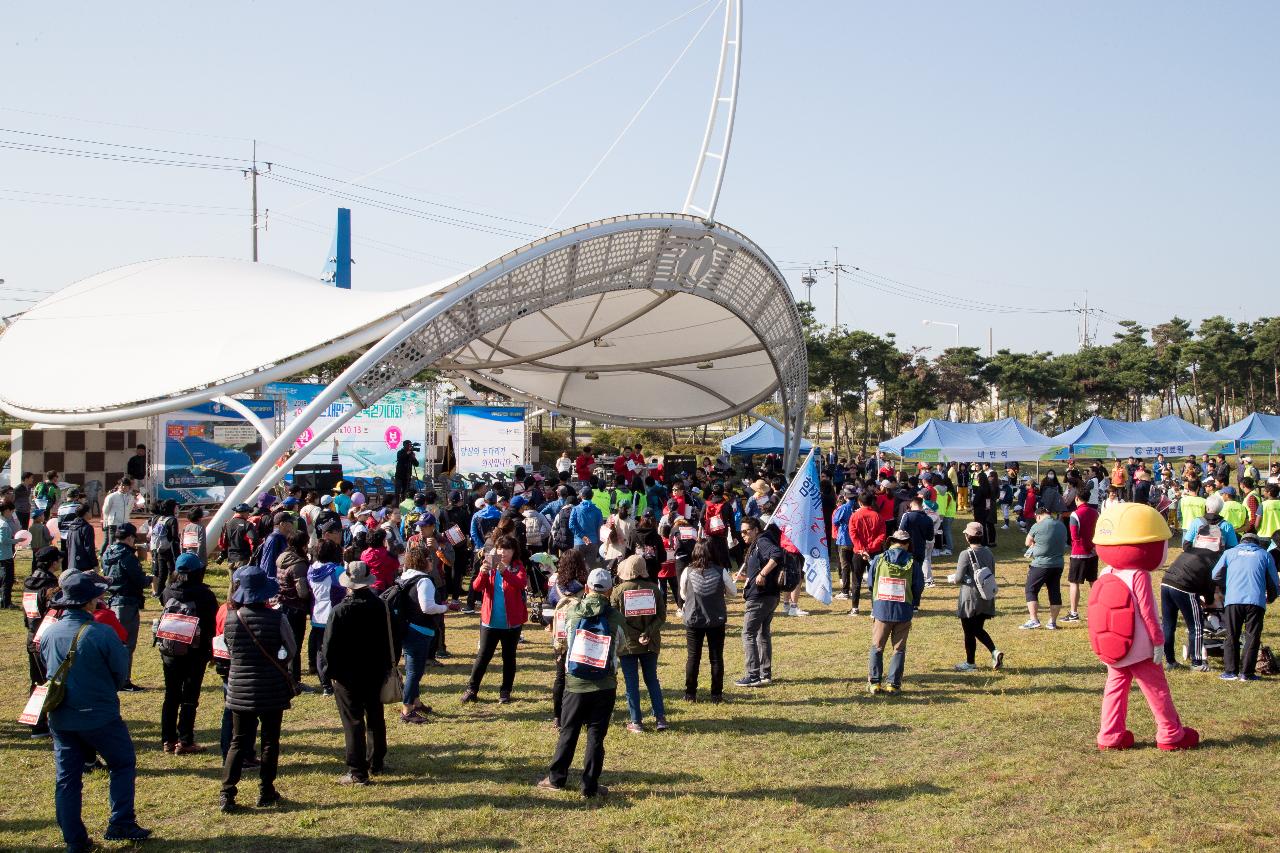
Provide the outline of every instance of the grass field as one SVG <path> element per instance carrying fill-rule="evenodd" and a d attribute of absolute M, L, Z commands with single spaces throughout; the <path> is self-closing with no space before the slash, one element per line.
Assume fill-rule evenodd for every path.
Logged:
<path fill-rule="evenodd" d="M 550 720 L 551 655 L 540 630 L 521 651 L 514 704 L 498 707 L 492 667 L 477 705 L 458 704 L 476 637 L 475 617 L 450 616 L 451 664 L 428 672 L 425 694 L 437 712 L 430 726 L 389 725 L 391 774 L 355 791 L 334 784 L 342 769 L 342 732 L 332 700 L 304 694 L 285 716 L 280 779 L 285 807 L 224 816 L 218 813 L 220 681 L 211 671 L 206 679 L 196 734 L 210 754 L 176 757 L 159 751 L 160 663 L 154 648 L 140 644 L 134 679 L 153 690 L 121 697 L 138 752 L 137 806 L 141 824 L 156 830 L 148 850 L 748 850 L 945 849 L 966 850 L 1280 850 L 1277 687 L 1272 681 L 1226 685 L 1213 675 L 1179 671 L 1169 678 L 1181 714 L 1207 741 L 1196 752 L 1164 754 L 1155 748 L 1151 717 L 1138 690 L 1132 696 L 1130 723 L 1140 746 L 1128 752 L 1101 754 L 1093 747 L 1104 671 L 1090 650 L 1084 625 L 1055 632 L 1023 632 L 1021 535 L 1001 530 L 1000 615 L 988 627 L 1007 657 L 1004 671 L 954 672 L 964 655 L 951 586 L 929 590 L 911 636 L 903 696 L 873 698 L 864 693 L 870 618 L 842 616 L 808 601 L 813 617 L 775 620 L 775 684 L 752 691 L 725 689 L 732 701 L 719 705 L 682 703 L 684 635 L 678 623 L 665 630 L 661 667 L 672 731 L 627 734 L 622 694 L 606 746 L 607 803 L 591 811 L 577 794 L 535 791 L 555 743 Z M 31 740 L 15 720 L 26 696 L 27 668 L 19 610 L 0 612 L 0 759 L 5 787 L 0 802 L 0 849 L 61 849 L 52 800 L 53 764 L 48 740 Z M 99 839 L 106 820 L 106 774 L 85 780 L 86 825 Z M 740 610 L 734 609 L 726 652 L 728 681 L 741 676 Z M 246 776 L 241 799 L 252 802 L 252 776 Z M 1264 642 L 1279 645 L 1272 616 Z M 954 559 L 939 562 L 943 578 Z"/>

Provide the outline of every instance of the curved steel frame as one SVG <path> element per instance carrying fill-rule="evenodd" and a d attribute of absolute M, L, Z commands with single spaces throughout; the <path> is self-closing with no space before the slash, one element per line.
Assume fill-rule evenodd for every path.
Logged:
<path fill-rule="evenodd" d="M 683 209 L 684 213 L 695 213 L 710 221 L 714 221 L 731 142 L 736 111 L 741 63 L 742 33 L 742 0 L 726 0 L 724 25 L 721 48 L 708 120 L 701 147 Z M 715 175 L 709 199 L 703 208 L 695 204 L 707 159 L 716 160 Z M 724 129 L 719 151 L 711 150 L 717 119 L 724 114 Z M 725 87 L 725 69 L 728 62 L 732 63 L 727 95 L 723 94 Z"/>
<path fill-rule="evenodd" d="M 233 507 L 258 490 L 272 485 L 358 411 L 422 369 L 443 363 L 457 371 L 456 354 L 472 343 L 528 315 L 574 299 L 623 290 L 647 290 L 659 295 L 681 292 L 714 302 L 742 320 L 756 335 L 777 380 L 755 398 L 693 417 L 640 419 L 575 409 L 519 391 L 482 372 L 487 363 L 479 362 L 463 369 L 485 384 L 521 400 L 587 418 L 631 425 L 670 427 L 691 425 L 741 414 L 778 392 L 789 439 L 788 466 L 796 462 L 807 394 L 807 363 L 799 316 L 785 279 L 760 248 L 735 230 L 683 214 L 636 214 L 590 223 L 553 234 L 503 256 L 419 306 L 332 382 L 271 444 L 227 498 L 211 522 L 208 535 L 216 537 Z M 283 466 L 273 469 L 275 461 L 292 448 L 298 437 L 338 396 L 349 395 L 356 405 L 301 447 Z"/>

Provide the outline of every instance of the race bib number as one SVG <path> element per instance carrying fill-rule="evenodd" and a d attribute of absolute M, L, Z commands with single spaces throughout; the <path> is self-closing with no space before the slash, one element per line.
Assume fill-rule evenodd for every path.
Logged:
<path fill-rule="evenodd" d="M 215 636 L 212 643 L 213 657 L 218 659 L 229 660 L 230 656 L 225 637 L 222 633 Z"/>
<path fill-rule="evenodd" d="M 1217 552 L 1221 545 L 1222 540 L 1218 537 L 1210 535 L 1196 535 L 1193 541 L 1193 547 L 1197 549 L 1207 550 L 1213 552 Z"/>
<path fill-rule="evenodd" d="M 708 521 L 708 528 L 711 533 L 716 534 L 723 532 L 725 529 L 725 524 L 721 516 L 717 514 L 710 517 Z"/>
<path fill-rule="evenodd" d="M 28 725 L 35 725 L 38 721 L 42 712 L 47 692 L 47 685 L 42 684 L 35 687 L 18 718 L 18 722 Z"/>
<path fill-rule="evenodd" d="M 881 577 L 878 583 L 876 595 L 876 600 L 895 602 L 906 602 L 906 588 L 905 579 L 889 577 Z"/>
<path fill-rule="evenodd" d="M 195 550 L 199 549 L 199 530 L 194 526 L 190 526 L 183 531 L 181 546 L 184 550 L 188 549 Z"/>
<path fill-rule="evenodd" d="M 44 617 L 39 625 L 33 638 L 33 645 L 38 649 L 40 646 L 43 638 L 56 620 L 53 612 L 51 611 Z"/>
<path fill-rule="evenodd" d="M 689 526 L 681 526 L 679 529 L 679 538 L 684 541 L 690 541 L 696 539 L 696 530 Z"/>
<path fill-rule="evenodd" d="M 28 591 L 23 593 L 22 600 L 22 605 L 26 616 L 30 619 L 34 619 L 40 617 L 39 606 L 39 592 Z"/>
<path fill-rule="evenodd" d="M 636 589 L 623 592 L 623 609 L 625 617 L 656 615 L 657 611 L 655 591 L 651 589 Z"/>
<path fill-rule="evenodd" d="M 444 535 L 447 541 L 452 545 L 459 545 L 463 540 L 465 536 L 458 525 L 454 525 L 445 531 Z"/>
<path fill-rule="evenodd" d="M 560 608 L 555 613 L 553 621 L 553 640 L 555 643 L 564 642 L 567 636 L 567 620 L 568 608 Z"/>
<path fill-rule="evenodd" d="M 161 616 L 156 632 L 157 637 L 189 645 L 193 642 L 198 628 L 198 617 L 175 613 L 166 613 Z"/>
<path fill-rule="evenodd" d="M 597 668 L 604 668 L 608 666 L 613 637 L 579 629 L 576 633 L 572 649 L 569 655 L 569 660 L 576 663 Z"/>

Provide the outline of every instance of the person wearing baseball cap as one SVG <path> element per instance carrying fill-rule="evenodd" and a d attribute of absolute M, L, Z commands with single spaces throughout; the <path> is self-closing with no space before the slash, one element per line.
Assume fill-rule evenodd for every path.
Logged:
<path fill-rule="evenodd" d="M 567 658 L 566 684 L 560 719 L 559 739 L 546 777 L 537 783 L 538 788 L 546 790 L 564 790 L 581 731 L 586 728 L 587 737 L 581 782 L 581 794 L 588 799 L 606 796 L 609 790 L 599 782 L 604 760 L 604 742 L 616 702 L 617 686 L 617 657 L 623 636 L 623 615 L 609 602 L 614 580 L 608 570 L 598 568 L 590 572 L 582 598 L 568 607 L 566 618 Z"/>
<path fill-rule="evenodd" d="M 126 522 L 116 527 L 116 539 L 102 555 L 102 564 L 104 575 L 109 585 L 107 602 L 128 635 L 126 642 L 130 671 L 136 647 L 140 623 L 140 614 L 143 607 L 149 578 L 138 559 L 135 548 L 137 531 L 132 523 Z M 127 679 L 124 689 L 131 692 L 141 689 Z"/>
<path fill-rule="evenodd" d="M 884 693 L 893 694 L 901 691 L 907 644 L 914 614 L 919 607 L 925 586 L 922 563 L 914 559 L 911 552 L 912 536 L 907 529 L 897 529 L 890 537 L 890 547 L 873 561 L 870 571 L 873 619 L 869 665 L 868 691 L 873 695 Z M 891 643 L 893 650 L 887 673 L 883 673 L 883 651 Z"/>
<path fill-rule="evenodd" d="M 82 779 L 86 757 L 95 753 L 106 762 L 110 776 L 111 811 L 104 839 L 137 841 L 149 837 L 151 832 L 138 826 L 135 810 L 136 755 L 130 733 L 120 713 L 118 691 L 129 681 L 129 654 L 111 629 L 94 621 L 92 614 L 107 587 L 95 578 L 80 572 L 70 572 L 62 579 L 60 592 L 49 603 L 63 614 L 44 634 L 39 648 L 46 673 L 55 673 L 74 648 L 74 663 L 65 676 L 66 697 L 49 715 L 48 722 L 53 741 L 56 774 L 61 783 L 54 788 L 57 819 L 68 850 L 86 850 L 94 846 L 82 821 Z"/>
<path fill-rule="evenodd" d="M 601 564 L 599 545 L 600 529 L 604 524 L 604 516 L 600 509 L 592 500 L 593 494 L 591 487 L 584 487 L 579 491 L 580 502 L 572 508 L 569 519 L 569 526 L 574 546 L 581 552 L 588 566 L 598 568 Z"/>
<path fill-rule="evenodd" d="M 160 640 L 159 646 L 164 677 L 165 691 L 160 717 L 162 751 L 179 755 L 203 753 L 206 749 L 194 741 L 194 729 L 203 675 L 212 656 L 212 646 L 218 602 L 216 596 L 203 580 L 204 562 L 194 553 L 182 553 L 176 561 L 173 575 L 161 594 L 161 605 L 165 612 L 197 617 L 199 629 L 193 642 L 184 644 L 176 640 Z"/>
<path fill-rule="evenodd" d="M 977 642 L 981 642 L 990 653 L 993 669 L 1001 669 L 1005 655 L 996 646 L 984 626 L 986 620 L 995 616 L 995 557 L 985 545 L 985 530 L 982 523 L 976 521 L 967 523 L 963 531 L 969 546 L 958 557 L 956 571 L 947 577 L 948 582 L 958 585 L 957 615 L 961 622 L 964 638 L 966 662 L 954 666 L 957 671 L 966 672 L 976 670 L 975 659 Z M 987 592 L 992 592 L 991 597 L 986 597 Z"/>

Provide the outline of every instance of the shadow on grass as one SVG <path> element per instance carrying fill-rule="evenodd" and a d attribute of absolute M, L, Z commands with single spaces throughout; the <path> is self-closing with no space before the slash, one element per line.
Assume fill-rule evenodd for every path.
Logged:
<path fill-rule="evenodd" d="M 936 796 L 950 793 L 951 789 L 928 783 L 917 783 L 864 788 L 842 786 L 807 786 L 791 788 L 771 788 L 751 789 L 728 792 L 710 791 L 703 796 L 743 800 L 774 800 L 799 803 L 808 807 L 821 808 L 837 808 L 872 804 L 883 801 L 904 799 L 921 796 Z"/>
<path fill-rule="evenodd" d="M 196 849 L 215 850 L 261 850 L 270 848 L 292 850 L 313 850 L 402 851 L 408 849 L 425 851 L 460 850 L 507 850 L 519 848 L 522 844 L 515 838 L 491 836 L 473 836 L 413 843 L 364 835 L 347 834 L 327 837 L 314 837 L 295 843 L 279 838 L 257 835 L 212 835 L 206 838 L 168 839 L 154 836 L 145 843 L 145 851 L 188 851 Z"/>

